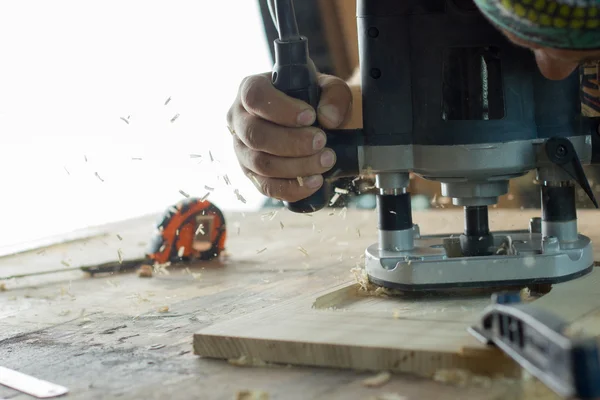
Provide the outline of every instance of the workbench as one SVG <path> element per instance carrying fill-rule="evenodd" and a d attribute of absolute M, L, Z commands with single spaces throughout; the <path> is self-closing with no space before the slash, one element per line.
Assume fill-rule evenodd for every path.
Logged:
<path fill-rule="evenodd" d="M 0 293 L 0 365 L 68 387 L 70 399 L 130 398 L 139 399 L 234 399 L 238 391 L 247 389 L 267 391 L 272 399 L 370 399 L 382 393 L 396 393 L 410 399 L 498 399 L 499 393 L 484 386 L 457 387 L 407 375 L 394 375 L 389 383 L 380 388 L 367 388 L 360 382 L 372 372 L 290 366 L 240 367 L 221 360 L 202 359 L 192 353 L 192 337 L 194 333 L 213 324 L 226 321 L 312 291 L 318 292 L 327 287 L 353 280 L 350 269 L 361 263 L 361 256 L 366 246 L 376 241 L 376 214 L 374 210 L 325 210 L 311 215 L 298 215 L 275 209 L 252 214 L 227 214 L 228 238 L 226 260 L 199 262 L 187 268 L 170 267 L 167 274 L 156 274 L 151 278 L 140 278 L 134 272 L 92 277 L 78 271 L 44 275 L 5 282 L 6 290 Z M 157 216 L 150 216 L 104 227 L 92 237 L 11 256 L 0 259 L 0 276 L 115 261 L 119 250 L 125 259 L 142 256 Z M 462 210 L 437 210 L 414 214 L 414 221 L 420 225 L 422 234 L 459 232 L 462 228 Z M 530 217 L 539 215 L 539 211 L 514 211 L 490 209 L 490 225 L 493 230 L 525 228 Z M 600 234 L 594 211 L 581 211 L 579 230 L 593 238 Z M 30 397 L 0 386 L 0 398 L 25 399 Z"/>

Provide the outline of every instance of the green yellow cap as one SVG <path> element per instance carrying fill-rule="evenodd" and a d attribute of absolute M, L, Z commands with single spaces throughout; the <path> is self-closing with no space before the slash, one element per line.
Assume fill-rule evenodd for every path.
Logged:
<path fill-rule="evenodd" d="M 495 24 L 501 28 L 527 41 L 546 47 L 579 50 L 600 49 L 600 0 L 474 0 L 482 12 Z"/>

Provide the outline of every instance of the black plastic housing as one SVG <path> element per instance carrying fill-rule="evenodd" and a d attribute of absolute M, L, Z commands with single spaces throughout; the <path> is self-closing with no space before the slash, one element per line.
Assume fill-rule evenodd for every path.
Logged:
<path fill-rule="evenodd" d="M 532 52 L 511 43 L 467 0 L 358 0 L 358 28 L 362 83 L 364 131 L 367 145 L 449 145 L 502 142 L 559 136 L 589 135 L 592 123 L 580 115 L 579 78 L 577 71 L 564 81 L 551 81 L 543 77 L 538 70 Z M 478 86 L 477 59 L 480 55 L 483 59 L 487 75 L 485 89 L 490 109 L 489 119 L 473 119 L 473 113 L 477 114 L 477 103 L 484 104 L 477 94 L 485 90 Z M 458 108 L 459 117 L 444 119 L 444 109 L 451 100 L 456 103 L 462 89 L 464 104 L 449 104 Z"/>

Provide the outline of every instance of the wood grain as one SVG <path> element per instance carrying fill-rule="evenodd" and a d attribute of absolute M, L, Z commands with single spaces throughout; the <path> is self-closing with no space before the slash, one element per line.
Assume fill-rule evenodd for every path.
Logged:
<path fill-rule="evenodd" d="M 478 322 L 480 313 L 489 302 L 489 294 L 474 295 L 466 297 L 405 298 L 396 296 L 388 298 L 361 295 L 356 285 L 349 281 L 341 285 L 333 285 L 320 292 L 311 291 L 303 296 L 203 330 L 194 335 L 194 347 L 196 354 L 207 357 L 234 358 L 244 355 L 258 358 L 268 362 L 347 368 L 362 370 L 389 370 L 431 376 L 438 370 L 444 368 L 464 368 L 480 374 L 516 374 L 519 370 L 514 363 L 495 351 L 483 346 L 466 332 L 467 327 Z M 551 292 L 540 300 L 539 304 L 568 318 L 573 322 L 600 310 L 600 273 L 594 273 L 586 277 L 555 286 Z M 501 226 L 514 229 L 518 224 L 516 217 L 523 213 L 496 212 L 504 216 Z M 584 232 L 600 237 L 598 227 Z M 595 328 L 600 329 L 600 318 Z M 445 229 L 435 229 L 436 234 Z"/>

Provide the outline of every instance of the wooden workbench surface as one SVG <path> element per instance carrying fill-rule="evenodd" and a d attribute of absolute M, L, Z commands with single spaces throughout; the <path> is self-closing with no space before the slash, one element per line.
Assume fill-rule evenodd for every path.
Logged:
<path fill-rule="evenodd" d="M 329 286 L 351 281 L 350 269 L 358 263 L 365 247 L 376 240 L 376 215 L 374 211 L 323 211 L 312 216 L 296 215 L 283 210 L 276 213 L 227 215 L 229 259 L 222 265 L 218 262 L 200 263 L 189 269 L 171 268 L 169 274 L 143 279 L 132 273 L 90 278 L 78 271 L 5 281 L 7 290 L 0 293 L 0 365 L 66 386 L 71 390 L 68 398 L 115 398 L 231 399 L 239 390 L 254 389 L 267 391 L 272 399 L 369 399 L 383 393 L 396 393 L 410 399 L 498 399 L 498 393 L 486 386 L 457 387 L 398 374 L 383 388 L 365 388 L 360 381 L 372 373 L 286 366 L 262 368 L 237 367 L 222 361 L 202 359 L 192 354 L 192 334 L 203 328 L 310 292 L 318 292 Z M 126 259 L 141 256 L 152 230 L 155 217 L 148 217 L 108 227 L 104 235 L 0 259 L 0 276 L 116 260 L 119 248 Z M 462 228 L 462 212 L 445 210 L 414 214 L 423 234 L 459 232 Z M 490 218 L 492 229 L 525 228 L 530 217 L 538 215 L 537 211 L 491 211 Z M 580 230 L 593 237 L 599 235 L 596 214 L 581 211 Z M 0 398 L 21 399 L 30 398 L 0 386 Z M 158 312 L 168 306 L 169 312 Z"/>

